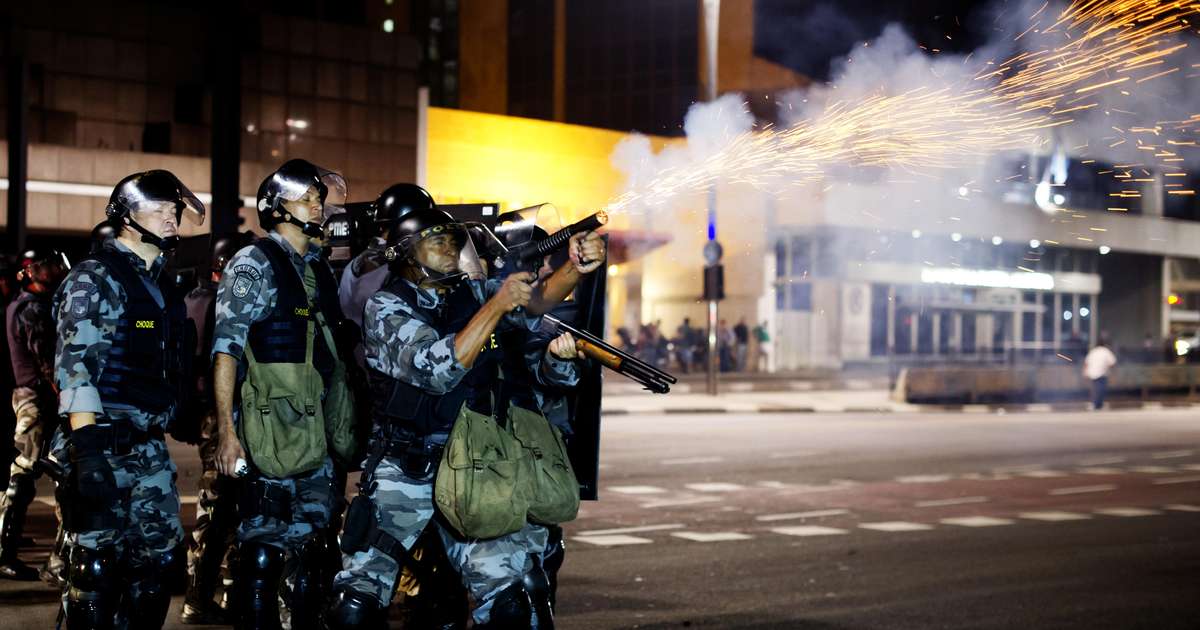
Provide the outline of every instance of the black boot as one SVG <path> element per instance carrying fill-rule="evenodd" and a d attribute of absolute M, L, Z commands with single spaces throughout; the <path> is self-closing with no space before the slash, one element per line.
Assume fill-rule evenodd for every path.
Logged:
<path fill-rule="evenodd" d="M 170 606 L 171 594 L 167 580 L 170 568 L 176 557 L 175 551 L 171 550 L 158 556 L 148 564 L 129 568 L 129 574 L 136 576 L 123 603 L 124 618 L 128 621 L 128 630 L 158 630 L 162 628 Z"/>
<path fill-rule="evenodd" d="M 28 475 L 17 475 L 10 478 L 6 494 L 4 498 L 5 507 L 0 512 L 0 578 L 25 581 L 37 581 L 38 571 L 22 562 L 17 554 L 21 541 L 27 509 L 34 496 L 35 490 L 35 479 Z"/>
<path fill-rule="evenodd" d="M 314 539 L 308 543 L 294 559 L 294 565 L 288 567 L 291 583 L 285 594 L 285 602 L 290 614 L 292 630 L 318 630 L 321 626 L 320 621 L 322 609 L 326 605 L 328 589 L 332 583 L 334 574 L 330 573 L 328 540 L 323 531 L 319 531 Z"/>
<path fill-rule="evenodd" d="M 117 587 L 119 580 L 115 548 L 109 547 L 98 550 L 92 550 L 76 545 L 71 551 L 69 586 L 65 604 L 66 626 L 67 630 L 107 630 L 113 628 L 115 614 L 120 593 Z"/>
<path fill-rule="evenodd" d="M 281 578 L 284 566 L 284 552 L 280 549 L 259 543 L 243 543 L 239 550 L 239 569 L 235 608 L 238 612 L 234 627 L 240 630 L 280 630 L 281 626 L 278 605 L 278 597 Z"/>
<path fill-rule="evenodd" d="M 553 608 L 550 597 L 551 590 L 547 575 L 537 557 L 532 557 L 533 565 L 529 573 L 524 576 L 523 582 L 533 610 L 537 618 L 537 630 L 554 630 L 554 619 Z"/>
<path fill-rule="evenodd" d="M 214 512 L 202 531 L 197 532 L 198 541 L 195 549 L 190 549 L 188 554 L 189 566 L 188 584 L 180 620 L 185 625 L 221 625 L 227 623 L 227 614 L 214 600 L 217 585 L 221 577 L 222 562 L 229 547 L 229 537 L 233 530 L 229 525 L 227 515 Z"/>
<path fill-rule="evenodd" d="M 67 579 L 67 561 L 69 557 L 69 549 L 66 544 L 65 532 L 60 523 L 53 549 L 38 574 L 41 580 L 57 590 L 61 590 Z"/>

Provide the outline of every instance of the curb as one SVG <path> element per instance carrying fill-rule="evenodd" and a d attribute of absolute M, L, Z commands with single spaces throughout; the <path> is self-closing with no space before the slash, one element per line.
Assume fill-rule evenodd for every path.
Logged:
<path fill-rule="evenodd" d="M 1039 403 L 1004 405 L 1000 404 L 925 405 L 909 404 L 899 404 L 893 407 L 851 406 L 836 408 L 817 408 L 810 406 L 791 406 L 766 405 L 748 408 L 744 405 L 733 407 L 623 408 L 601 408 L 601 416 L 639 415 L 727 414 L 732 413 L 750 414 L 801 413 L 897 413 L 902 414 L 925 413 L 1003 414 L 1086 412 L 1090 410 L 1090 404 L 1083 402 L 1073 403 Z M 1104 411 L 1140 411 L 1174 409 L 1200 409 L 1200 403 L 1184 401 L 1153 401 L 1134 403 L 1118 401 L 1107 406 Z"/>

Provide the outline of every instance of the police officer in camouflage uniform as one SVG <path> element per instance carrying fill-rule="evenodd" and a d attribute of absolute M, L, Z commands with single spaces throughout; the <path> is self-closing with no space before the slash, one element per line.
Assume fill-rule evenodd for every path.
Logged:
<path fill-rule="evenodd" d="M 216 456 L 218 445 L 217 420 L 213 400 L 209 366 L 213 335 L 215 299 L 218 285 L 229 260 L 243 246 L 253 240 L 252 234 L 219 237 L 213 244 L 210 259 L 210 272 L 185 298 L 189 318 L 196 324 L 198 342 L 194 350 L 195 404 L 189 424 L 195 424 L 203 473 L 199 485 L 196 525 L 188 539 L 187 569 L 188 585 L 180 620 L 186 625 L 225 623 L 225 614 L 213 600 L 224 558 L 232 545 L 238 520 L 235 488 L 230 486 L 230 479 L 217 474 Z"/>
<path fill-rule="evenodd" d="M 127 176 L 114 189 L 105 212 L 119 233 L 72 270 L 55 296 L 54 309 L 58 320 L 55 377 L 59 393 L 59 413 L 67 418 L 69 427 L 55 439 L 55 453 L 59 461 L 69 461 L 69 478 L 59 497 L 71 542 L 69 582 L 62 601 L 67 628 L 160 628 L 171 600 L 164 575 L 183 536 L 179 515 L 180 503 L 174 481 L 176 471 L 164 440 L 164 431 L 175 416 L 186 381 L 185 335 L 189 327 L 182 298 L 160 277 L 164 262 L 163 252 L 175 248 L 182 217 L 201 224 L 205 206 L 169 171 L 154 170 Z"/>
<path fill-rule="evenodd" d="M 357 529 L 350 514 L 343 536 L 344 567 L 335 580 L 335 597 L 325 617 L 330 628 L 373 628 L 382 626 L 406 554 L 432 520 L 449 560 L 473 598 L 475 627 L 504 628 L 530 627 L 534 624 L 531 600 L 547 595 L 536 556 L 547 546 L 546 528 L 530 524 L 512 534 L 489 540 L 463 540 L 435 518 L 432 477 L 461 403 L 475 403 L 493 390 L 498 357 L 491 335 L 499 329 L 536 327 L 537 320 L 519 309 L 529 306 L 534 296 L 529 273 L 516 273 L 503 280 L 485 281 L 466 230 L 442 210 L 426 209 L 411 212 L 397 223 L 388 247 L 394 270 L 383 289 L 368 301 L 364 313 L 364 341 L 375 406 L 371 456 L 363 473 L 372 479 L 359 490 L 369 503 L 368 527 L 361 540 L 347 542 L 348 532 Z M 603 245 L 597 237 L 580 237 L 572 243 L 573 249 L 586 252 L 589 263 L 578 262 L 542 290 L 541 302 L 560 300 L 570 292 L 581 273 L 594 270 L 603 258 Z M 571 373 L 562 365 L 563 339 L 550 353 L 538 357 L 537 369 L 549 375 Z M 553 627 L 551 618 L 538 619 L 542 628 Z"/>
<path fill-rule="evenodd" d="M 260 452 L 249 456 L 235 429 L 241 406 L 234 401 L 247 374 L 246 347 L 251 349 L 258 363 L 303 363 L 309 360 L 322 377 L 328 394 L 336 349 L 328 347 L 320 325 L 315 325 L 312 359 L 305 358 L 310 309 L 319 309 L 329 326 L 341 319 L 334 278 L 312 240 L 323 238 L 321 222 L 336 194 L 339 201 L 345 199 L 345 183 L 341 176 L 303 160 L 290 160 L 265 179 L 258 191 L 259 224 L 270 231 L 268 236 L 234 254 L 217 289 L 213 340 L 214 386 L 217 408 L 219 444 L 216 464 L 220 475 L 236 476 L 239 460 L 248 461 L 252 469 L 243 481 L 239 502 L 241 521 L 237 531 L 239 561 L 236 625 L 241 628 L 279 628 L 281 624 L 277 601 L 282 576 L 286 573 L 286 599 L 293 627 L 312 627 L 320 618 L 322 558 L 328 555 L 325 532 L 338 499 L 332 491 L 333 463 L 329 457 L 315 470 L 288 478 L 270 478 L 254 471 L 254 458 L 271 456 Z"/>
<path fill-rule="evenodd" d="M 17 276 L 23 288 L 20 294 L 7 308 L 7 333 L 15 385 L 12 397 L 13 410 L 17 419 L 14 439 L 17 455 L 12 464 L 6 493 L 0 499 L 0 577 L 19 580 L 35 580 L 39 573 L 17 558 L 27 508 L 36 496 L 35 482 L 41 473 L 33 468 L 38 459 L 48 454 L 48 445 L 58 423 L 56 393 L 54 389 L 54 366 L 55 333 L 50 300 L 70 267 L 59 251 L 31 249 L 23 254 L 22 267 Z M 44 574 L 50 579 L 61 573 L 62 562 L 57 553 L 61 550 L 61 529 Z"/>

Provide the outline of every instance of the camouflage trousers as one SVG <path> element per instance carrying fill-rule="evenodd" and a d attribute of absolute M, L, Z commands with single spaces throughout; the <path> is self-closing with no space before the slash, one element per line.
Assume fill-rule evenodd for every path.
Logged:
<path fill-rule="evenodd" d="M 56 403 L 52 393 L 48 394 L 29 387 L 16 387 L 12 393 L 12 405 L 16 418 L 16 426 L 14 434 L 14 446 L 17 452 L 10 471 L 13 476 L 32 473 L 34 462 L 48 453 L 49 445 L 58 418 L 55 412 Z"/>
<path fill-rule="evenodd" d="M 546 546 L 548 534 L 544 527 L 528 524 L 521 530 L 498 538 L 482 540 L 464 540 L 434 518 L 433 485 L 431 481 L 416 481 L 405 475 L 395 459 L 385 456 L 375 471 L 376 487 L 371 495 L 377 526 L 400 542 L 409 551 L 432 520 L 451 565 L 457 571 L 475 604 L 472 614 L 476 624 L 487 623 L 494 597 L 507 586 L 522 579 L 533 567 L 533 556 L 542 553 Z M 343 556 L 343 569 L 334 579 L 335 588 L 348 588 L 374 597 L 385 607 L 391 602 L 402 567 L 401 562 L 372 547 L 364 551 Z"/>
<path fill-rule="evenodd" d="M 199 584 L 202 591 L 207 591 L 213 587 L 223 559 L 233 545 L 238 522 L 236 480 L 217 474 L 216 455 L 219 440 L 217 434 L 215 413 L 210 413 L 205 418 L 199 448 L 202 471 L 198 489 L 197 514 L 196 524 L 187 541 L 187 572 L 189 576 L 189 598 L 193 595 L 211 598 L 212 592 L 192 592 L 193 585 Z"/>
<path fill-rule="evenodd" d="M 258 484 L 269 487 L 279 496 L 287 497 L 287 518 L 281 518 L 277 515 L 243 513 L 237 532 L 238 543 L 252 542 L 276 547 L 292 554 L 297 553 L 320 531 L 329 526 L 335 498 L 332 491 L 333 469 L 332 460 L 327 457 L 321 467 L 313 471 L 284 479 L 258 478 L 252 483 L 246 481 L 244 491 Z"/>

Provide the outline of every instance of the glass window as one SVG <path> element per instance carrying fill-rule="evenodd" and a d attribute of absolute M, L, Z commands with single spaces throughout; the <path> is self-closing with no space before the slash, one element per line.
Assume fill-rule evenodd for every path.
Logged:
<path fill-rule="evenodd" d="M 775 243 L 775 274 L 777 278 L 784 277 L 787 273 L 786 243 L 782 238 Z"/>
<path fill-rule="evenodd" d="M 795 277 L 804 277 L 811 274 L 811 241 L 805 237 L 794 237 L 791 239 L 790 266 L 790 274 Z"/>
<path fill-rule="evenodd" d="M 812 311 L 811 296 L 811 284 L 806 282 L 795 282 L 789 285 L 790 296 L 789 303 L 790 310 L 797 311 Z"/>
<path fill-rule="evenodd" d="M 889 293 L 888 285 L 872 285 L 871 315 L 870 350 L 872 356 L 882 356 L 887 354 L 887 337 Z"/>
<path fill-rule="evenodd" d="M 964 354 L 972 354 L 976 352 L 976 315 L 973 313 L 964 313 L 962 316 L 962 330 L 961 349 Z"/>

